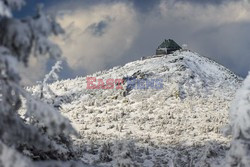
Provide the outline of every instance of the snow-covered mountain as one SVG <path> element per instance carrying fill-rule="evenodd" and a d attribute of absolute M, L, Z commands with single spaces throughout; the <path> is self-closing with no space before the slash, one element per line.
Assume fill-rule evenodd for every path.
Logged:
<path fill-rule="evenodd" d="M 228 111 L 230 103 L 241 83 L 241 79 L 226 68 L 209 59 L 189 51 L 178 51 L 173 54 L 160 56 L 153 56 L 129 63 L 121 67 L 115 67 L 112 69 L 95 73 L 95 74 L 70 80 L 58 81 L 48 86 L 58 96 L 54 99 L 46 99 L 53 102 L 56 106 L 60 106 L 62 113 L 71 120 L 81 137 L 74 138 L 74 143 L 79 152 L 82 161 L 89 164 L 96 164 L 102 166 L 112 166 L 126 164 L 133 166 L 216 166 L 222 166 L 225 153 L 229 146 L 229 138 L 225 137 L 221 134 L 221 130 L 228 122 Z M 162 79 L 163 89 L 125 89 L 128 82 L 124 82 L 124 90 L 110 89 L 112 90 L 95 89 L 91 90 L 87 89 L 87 77 L 94 77 L 105 80 L 109 78 L 118 79 L 131 77 L 143 80 L 148 79 Z M 35 95 L 39 95 L 40 88 L 37 86 L 28 89 Z"/>

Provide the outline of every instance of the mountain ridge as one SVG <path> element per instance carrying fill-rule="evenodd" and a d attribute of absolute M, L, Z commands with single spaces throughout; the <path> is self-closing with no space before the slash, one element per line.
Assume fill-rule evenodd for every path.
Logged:
<path fill-rule="evenodd" d="M 209 59 L 189 51 L 177 51 L 172 54 L 159 56 L 127 63 L 126 65 L 95 73 L 91 75 L 70 80 L 58 81 L 49 85 L 50 89 L 58 96 L 53 100 L 60 105 L 62 114 L 70 119 L 77 130 L 80 134 L 81 138 L 74 138 L 74 144 L 79 145 L 83 150 L 81 160 L 86 163 L 104 166 L 113 166 L 118 163 L 129 164 L 129 163 L 136 164 L 140 166 L 153 166 L 159 164 L 182 166 L 189 166 L 185 164 L 197 166 L 203 166 L 206 164 L 213 166 L 220 166 L 225 156 L 225 150 L 228 150 L 230 138 L 223 136 L 220 131 L 228 122 L 228 109 L 237 89 L 240 87 L 242 79 L 223 66 Z M 113 78 L 113 79 L 126 77 L 127 76 L 134 76 L 138 79 L 148 79 L 159 78 L 163 80 L 163 88 L 158 90 L 154 89 L 132 89 L 124 96 L 126 89 L 122 90 L 110 89 L 111 90 L 95 89 L 86 89 L 87 85 L 86 77 L 94 77 L 104 79 Z M 39 88 L 37 86 L 27 89 L 35 95 L 39 95 Z M 109 160 L 102 158 L 104 151 Z M 124 156 L 123 152 L 128 152 L 131 156 Z M 50 97 L 46 101 L 51 101 Z M 126 82 L 123 87 L 126 88 Z"/>

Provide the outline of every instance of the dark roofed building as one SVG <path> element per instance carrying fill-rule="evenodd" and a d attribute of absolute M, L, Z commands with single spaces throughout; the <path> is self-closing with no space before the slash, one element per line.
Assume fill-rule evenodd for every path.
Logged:
<path fill-rule="evenodd" d="M 158 47 L 156 51 L 156 55 L 171 54 L 175 51 L 182 49 L 174 40 L 170 39 L 166 40 L 164 40 L 164 42 Z"/>

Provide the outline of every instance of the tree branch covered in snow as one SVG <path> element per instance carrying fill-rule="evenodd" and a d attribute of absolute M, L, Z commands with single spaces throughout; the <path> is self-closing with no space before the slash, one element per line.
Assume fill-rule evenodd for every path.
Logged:
<path fill-rule="evenodd" d="M 72 134 L 75 135 L 76 133 L 68 120 L 60 114 L 59 110 L 35 97 L 31 95 L 20 86 L 20 81 L 21 79 L 18 73 L 17 63 L 24 63 L 27 67 L 28 65 L 29 56 L 33 53 L 35 55 L 48 55 L 55 58 L 60 57 L 61 51 L 59 47 L 48 39 L 52 35 L 58 35 L 64 32 L 60 25 L 57 23 L 55 18 L 50 16 L 43 12 L 42 5 L 38 6 L 37 13 L 34 17 L 30 17 L 23 19 L 12 18 L 11 11 L 19 9 L 26 3 L 22 0 L 0 0 L 0 154 L 1 166 L 28 166 L 25 159 L 19 158 L 21 162 L 10 164 L 10 159 L 6 158 L 6 153 L 12 152 L 13 156 L 21 157 L 15 150 L 22 152 L 25 150 L 29 150 L 31 157 L 43 155 L 45 157 L 50 158 L 49 154 L 53 152 L 52 157 L 56 158 L 60 158 L 60 154 L 69 152 L 70 150 L 69 145 L 63 143 L 57 144 L 61 141 L 61 136 L 65 136 L 68 140 L 68 136 Z M 56 73 L 60 68 L 60 61 L 52 69 L 52 71 L 45 77 L 44 84 L 50 79 L 57 79 L 58 77 Z M 25 118 L 21 117 L 18 111 L 21 107 L 26 109 L 25 114 Z M 26 101 L 26 106 L 25 108 L 21 101 Z M 14 147 L 11 149 L 7 148 L 9 147 Z M 22 97 L 26 100 L 21 100 Z M 2 151 L 3 149 L 8 151 Z"/>
<path fill-rule="evenodd" d="M 48 83 L 50 81 L 54 81 L 58 80 L 59 77 L 57 73 L 61 71 L 62 68 L 61 63 L 62 65 L 62 61 L 57 61 L 55 65 L 54 65 L 49 73 L 45 75 L 45 77 L 43 81 L 38 84 L 40 84 L 40 88 L 41 92 L 40 96 L 41 100 L 44 96 L 44 94 L 48 96 L 51 96 L 55 98 L 56 94 L 55 96 L 54 92 L 49 88 Z"/>
<path fill-rule="evenodd" d="M 0 157 L 0 165 L 4 167 L 28 167 L 33 166 L 32 162 L 27 158 L 22 155 L 14 150 L 15 149 L 9 148 L 5 145 L 5 144 L 0 141 L 0 153 L 5 153 L 1 156 Z"/>
<path fill-rule="evenodd" d="M 62 53 L 59 47 L 50 41 L 48 37 L 52 35 L 58 35 L 64 32 L 60 26 L 55 20 L 55 18 L 47 15 L 42 11 L 41 5 L 38 9 L 37 15 L 35 17 L 31 17 L 20 20 L 19 19 L 4 17 L 0 20 L 0 30 L 1 28 L 0 37 L 0 45 L 5 47 L 9 49 L 13 55 L 17 57 L 17 59 L 27 65 L 30 53 L 33 49 L 35 55 L 39 54 L 43 55 L 47 54 L 55 58 L 60 57 L 61 53 Z"/>
<path fill-rule="evenodd" d="M 44 84 L 48 82 L 50 80 L 58 80 L 59 78 L 57 72 L 61 72 L 59 71 L 63 68 L 61 66 L 62 62 L 61 61 L 57 61 L 55 65 L 54 65 L 49 73 L 45 75 L 45 77 L 43 81 Z"/>
<path fill-rule="evenodd" d="M 250 72 L 248 76 L 243 83 L 243 86 L 237 91 L 235 99 L 232 104 L 230 111 L 230 122 L 231 132 L 233 139 L 231 143 L 231 147 L 229 152 L 228 153 L 228 165 L 231 166 L 249 166 L 250 162 L 250 109 Z"/>
<path fill-rule="evenodd" d="M 0 0 L 0 17 L 3 16 L 8 17 L 12 17 L 12 13 L 10 12 L 13 10 L 17 10 L 15 9 L 19 10 L 25 5 L 25 1 L 23 0 Z"/>

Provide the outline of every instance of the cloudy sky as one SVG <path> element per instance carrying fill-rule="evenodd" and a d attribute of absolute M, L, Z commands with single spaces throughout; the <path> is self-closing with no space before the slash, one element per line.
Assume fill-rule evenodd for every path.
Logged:
<path fill-rule="evenodd" d="M 36 3 L 44 2 L 46 10 L 50 13 L 57 15 L 58 20 L 66 31 L 65 35 L 52 39 L 60 45 L 63 51 L 64 68 L 61 74 L 61 78 L 73 78 L 76 76 L 84 76 L 100 70 L 107 69 L 119 65 L 123 65 L 128 62 L 140 59 L 140 57 L 152 55 L 159 44 L 165 39 L 171 38 L 181 45 L 187 44 L 188 48 L 202 55 L 213 59 L 219 63 L 227 67 L 237 74 L 245 77 L 250 69 L 250 6 L 249 0 L 60 0 L 27 0 L 27 6 L 20 12 L 14 14 L 19 17 L 24 17 L 27 15 L 34 14 L 34 7 Z M 24 70 L 23 75 L 29 76 L 29 80 L 24 81 L 29 84 L 41 79 L 55 61 L 44 58 L 30 60 L 29 70 Z M 33 76 L 29 72 L 31 69 L 35 72 Z"/>

